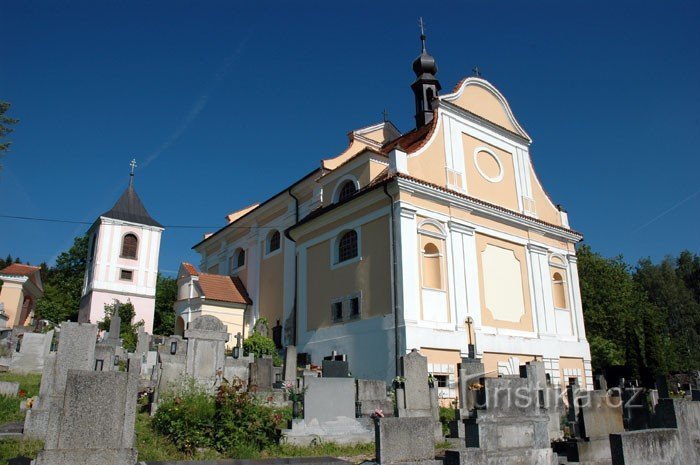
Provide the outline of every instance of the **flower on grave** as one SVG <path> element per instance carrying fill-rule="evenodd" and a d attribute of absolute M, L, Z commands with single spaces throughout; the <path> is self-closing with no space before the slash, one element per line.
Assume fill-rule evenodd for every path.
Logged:
<path fill-rule="evenodd" d="M 284 383 L 284 388 L 289 399 L 293 402 L 298 402 L 303 400 L 304 395 L 308 388 L 308 386 L 302 387 L 304 388 L 299 388 L 295 387 L 294 383 L 288 381 Z"/>
<path fill-rule="evenodd" d="M 376 420 L 379 418 L 384 418 L 384 414 L 382 409 L 381 408 L 378 408 L 371 414 L 371 418 Z"/>
<path fill-rule="evenodd" d="M 36 397 L 32 397 L 28 399 L 27 400 L 25 404 L 26 409 L 31 409 L 34 403 L 35 403 Z"/>
<path fill-rule="evenodd" d="M 483 385 L 477 382 L 478 383 L 475 383 L 469 384 L 468 389 L 472 391 L 474 391 L 483 389 Z"/>
<path fill-rule="evenodd" d="M 21 389 L 18 392 L 18 397 L 22 398 L 26 396 L 27 392 L 25 390 Z"/>

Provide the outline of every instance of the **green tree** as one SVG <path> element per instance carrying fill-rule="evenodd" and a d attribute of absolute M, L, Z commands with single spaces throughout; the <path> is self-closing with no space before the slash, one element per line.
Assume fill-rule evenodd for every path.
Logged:
<path fill-rule="evenodd" d="M 592 356 L 592 363 L 595 368 L 603 368 L 615 365 L 628 365 L 634 374 L 650 382 L 656 375 L 665 372 L 665 364 L 663 342 L 659 337 L 662 323 L 658 318 L 657 310 L 649 301 L 642 287 L 633 279 L 630 268 L 620 256 L 610 259 L 592 251 L 589 246 L 583 245 L 577 251 L 584 319 Z"/>
<path fill-rule="evenodd" d="M 668 368 L 672 371 L 687 371 L 700 368 L 700 304 L 695 300 L 693 290 L 689 288 L 680 271 L 677 267 L 679 260 L 667 257 L 658 264 L 653 264 L 650 259 L 640 260 L 633 278 L 645 291 L 651 303 L 657 309 L 653 318 L 659 322 L 664 341 L 664 349 L 668 364 Z"/>
<path fill-rule="evenodd" d="M 36 313 L 39 318 L 48 320 L 55 324 L 68 320 L 74 321 L 77 319 L 86 266 L 88 240 L 87 236 L 79 236 L 74 239 L 73 244 L 69 250 L 59 255 L 54 266 L 47 269 L 42 277 L 44 288 L 44 296 L 38 300 L 36 307 Z"/>
<path fill-rule="evenodd" d="M 243 347 L 244 355 L 254 354 L 256 358 L 266 355 L 272 356 L 275 365 L 277 366 L 281 365 L 282 361 L 280 356 L 278 353 L 273 339 L 267 336 L 269 330 L 267 319 L 263 317 L 257 320 L 254 326 L 252 334 L 243 341 Z"/>
<path fill-rule="evenodd" d="M 168 336 L 172 334 L 174 329 L 176 317 L 173 305 L 177 298 L 177 283 L 176 279 L 168 277 L 158 273 L 157 280 L 155 309 L 153 334 Z"/>
<path fill-rule="evenodd" d="M 135 311 L 133 304 L 129 301 L 122 303 L 116 300 L 111 304 L 105 304 L 104 308 L 105 316 L 103 320 L 98 323 L 99 330 L 108 331 L 110 327 L 112 317 L 116 314 L 120 317 L 121 321 L 120 328 L 120 336 L 124 349 L 128 351 L 135 351 L 137 343 L 137 335 L 140 327 L 144 325 L 143 319 L 134 323 Z"/>
<path fill-rule="evenodd" d="M 14 130 L 8 126 L 18 123 L 18 120 L 5 115 L 11 105 L 9 102 L 0 101 L 0 158 L 9 151 L 11 143 L 10 141 L 2 141 L 7 135 Z M 0 165 L 0 169 L 3 167 Z"/>

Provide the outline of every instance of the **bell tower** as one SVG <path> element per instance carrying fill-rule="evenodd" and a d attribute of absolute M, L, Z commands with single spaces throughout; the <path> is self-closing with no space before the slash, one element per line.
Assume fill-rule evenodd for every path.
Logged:
<path fill-rule="evenodd" d="M 116 299 L 123 303 L 130 301 L 134 306 L 136 315 L 134 321 L 143 320 L 146 332 L 152 333 L 155 307 L 155 299 L 161 234 L 164 229 L 162 225 L 152 218 L 145 208 L 134 188 L 134 170 L 137 164 L 132 159 L 130 177 L 128 186 L 114 206 L 98 218 L 88 231 L 89 243 L 86 271 L 79 311 L 79 321 L 96 323 L 104 318 L 104 305 L 112 303 Z"/>
<path fill-rule="evenodd" d="M 412 65 L 413 70 L 416 75 L 416 80 L 411 86 L 414 93 L 415 99 L 416 112 L 415 116 L 417 129 L 432 121 L 433 115 L 432 101 L 438 96 L 441 86 L 435 75 L 436 75 L 438 70 L 435 59 L 427 52 L 426 45 L 426 37 L 424 27 L 423 19 L 420 17 L 420 25 L 421 33 L 420 37 L 422 46 L 421 54 L 415 59 Z"/>

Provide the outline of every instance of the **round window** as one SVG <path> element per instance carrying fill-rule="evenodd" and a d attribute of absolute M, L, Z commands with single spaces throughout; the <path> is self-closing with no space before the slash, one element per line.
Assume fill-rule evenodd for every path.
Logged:
<path fill-rule="evenodd" d="M 504 175 L 503 167 L 500 160 L 496 154 L 490 150 L 482 148 L 475 150 L 474 159 L 476 167 L 480 174 L 487 180 L 491 182 L 498 182 L 502 180 Z"/>

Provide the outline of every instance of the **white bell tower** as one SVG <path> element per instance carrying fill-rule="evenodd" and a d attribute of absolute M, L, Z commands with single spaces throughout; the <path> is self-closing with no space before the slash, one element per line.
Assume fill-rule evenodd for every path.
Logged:
<path fill-rule="evenodd" d="M 134 188 L 133 184 L 136 162 L 132 159 L 129 185 L 114 206 L 98 218 L 88 231 L 88 255 L 85 278 L 80 305 L 79 322 L 97 323 L 104 318 L 104 305 L 113 303 L 115 298 L 123 303 L 129 301 L 133 304 L 136 314 L 134 321 L 144 320 L 145 331 L 152 334 L 153 326 L 160 243 L 163 226 L 149 215 Z"/>

